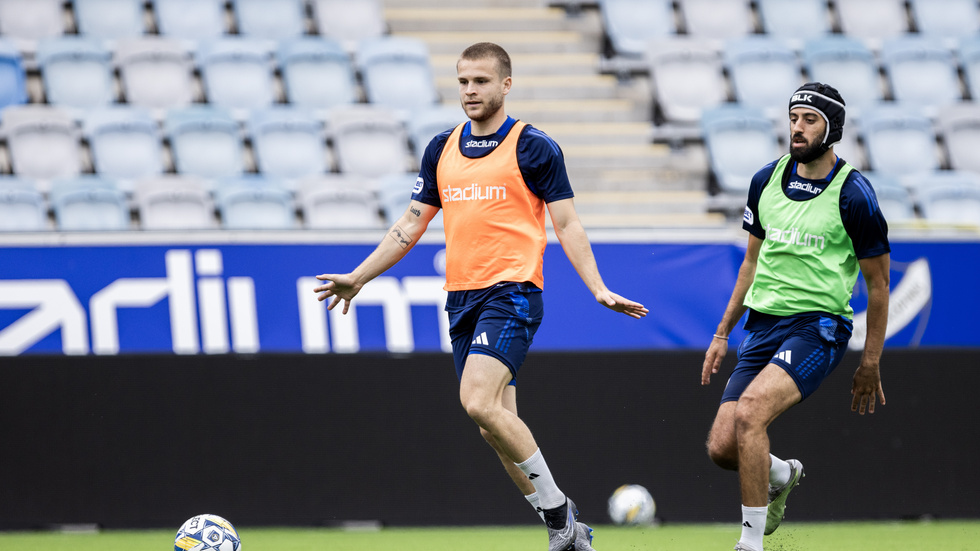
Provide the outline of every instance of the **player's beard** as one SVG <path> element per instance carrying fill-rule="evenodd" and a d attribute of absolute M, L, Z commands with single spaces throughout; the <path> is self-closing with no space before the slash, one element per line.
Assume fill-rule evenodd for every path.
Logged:
<path fill-rule="evenodd" d="M 792 160 L 798 163 L 807 164 L 820 157 L 825 151 L 822 147 L 822 144 L 818 144 L 812 143 L 801 149 L 793 148 L 793 144 L 791 139 L 789 154 Z"/>
<path fill-rule="evenodd" d="M 477 122 L 482 122 L 490 119 L 503 107 L 504 99 L 502 94 L 485 99 L 482 105 L 482 111 L 477 114 L 469 116 L 470 119 Z M 465 103 L 464 105 L 464 112 L 465 110 Z"/>

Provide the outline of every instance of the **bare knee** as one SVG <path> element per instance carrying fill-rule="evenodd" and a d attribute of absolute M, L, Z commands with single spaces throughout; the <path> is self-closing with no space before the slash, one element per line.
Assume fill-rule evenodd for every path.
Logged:
<path fill-rule="evenodd" d="M 491 425 L 494 414 L 494 406 L 492 402 L 484 399 L 479 395 L 471 395 L 467 396 L 461 396 L 461 403 L 468 416 L 481 427 L 481 434 L 484 434 L 484 438 L 487 438 L 488 429 Z"/>
<path fill-rule="evenodd" d="M 749 395 L 745 395 L 739 400 L 738 405 L 735 411 L 734 421 L 736 438 L 741 438 L 745 435 L 748 435 L 765 429 L 766 423 L 763 417 L 762 404 L 759 398 Z"/>
<path fill-rule="evenodd" d="M 707 454 L 712 461 L 721 468 L 728 470 L 738 470 L 738 452 L 735 439 L 730 434 L 723 436 L 717 435 L 713 430 L 709 435 L 706 445 Z"/>

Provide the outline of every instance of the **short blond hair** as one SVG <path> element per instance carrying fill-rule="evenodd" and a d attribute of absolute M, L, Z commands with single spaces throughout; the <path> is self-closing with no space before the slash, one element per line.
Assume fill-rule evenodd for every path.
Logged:
<path fill-rule="evenodd" d="M 502 79 L 511 76 L 511 62 L 509 54 L 500 46 L 496 44 L 488 42 L 480 42 L 467 47 L 461 54 L 460 59 L 473 60 L 485 59 L 490 58 L 496 60 L 498 67 L 498 72 Z"/>

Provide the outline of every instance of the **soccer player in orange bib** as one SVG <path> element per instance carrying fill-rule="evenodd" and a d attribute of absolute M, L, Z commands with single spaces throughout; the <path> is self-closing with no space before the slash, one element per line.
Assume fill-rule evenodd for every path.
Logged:
<path fill-rule="evenodd" d="M 599 304 L 637 319 L 649 312 L 644 306 L 613 293 L 603 284 L 589 241 L 576 212 L 562 152 L 550 136 L 505 114 L 504 101 L 512 86 L 510 57 L 504 49 L 493 43 L 478 43 L 464 49 L 457 63 L 460 101 L 469 121 L 436 136 L 427 146 L 409 207 L 378 246 L 352 273 L 317 275 L 325 283 L 313 289 L 331 310 L 342 302 L 344 314 L 362 286 L 398 262 L 413 246 L 442 207 L 446 240 L 446 291 L 454 360 L 460 382 L 460 402 L 499 457 L 506 471 L 547 525 L 550 551 L 590 551 L 593 530 L 577 520 L 575 504 L 559 489 L 530 430 L 516 413 L 516 378 L 542 318 L 543 256 L 547 240 L 544 221 L 546 207 L 565 253 Z"/>

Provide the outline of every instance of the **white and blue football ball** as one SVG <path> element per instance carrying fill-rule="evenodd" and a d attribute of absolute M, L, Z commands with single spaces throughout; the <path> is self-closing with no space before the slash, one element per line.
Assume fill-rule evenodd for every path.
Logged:
<path fill-rule="evenodd" d="M 612 521 L 618 525 L 650 525 L 654 523 L 656 508 L 655 502 L 651 494 L 645 487 L 635 484 L 627 484 L 619 487 L 614 491 L 608 500 L 608 513 Z"/>
<path fill-rule="evenodd" d="M 175 537 L 174 546 L 174 551 L 241 551 L 242 547 L 240 536 L 237 531 L 230 522 L 219 516 L 211 514 L 202 514 L 190 518 L 180 527 Z"/>

